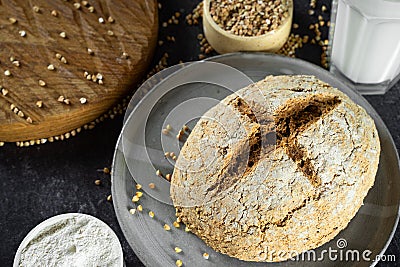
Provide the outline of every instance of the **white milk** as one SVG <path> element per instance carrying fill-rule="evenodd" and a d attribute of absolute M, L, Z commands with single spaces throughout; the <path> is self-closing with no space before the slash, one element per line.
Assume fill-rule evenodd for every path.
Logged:
<path fill-rule="evenodd" d="M 356 83 L 375 84 L 394 79 L 400 72 L 400 0 L 338 0 L 338 5 L 331 56 L 331 63 L 343 74 Z"/>

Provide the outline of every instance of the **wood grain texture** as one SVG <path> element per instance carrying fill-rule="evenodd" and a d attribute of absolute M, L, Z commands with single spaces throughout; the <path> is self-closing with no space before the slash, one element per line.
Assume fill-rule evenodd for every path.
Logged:
<path fill-rule="evenodd" d="M 0 85 L 9 92 L 5 95 L 0 92 L 0 141 L 8 142 L 41 139 L 66 133 L 96 119 L 117 103 L 121 98 L 134 89 L 134 85 L 142 78 L 152 57 L 157 38 L 158 23 L 157 14 L 157 2 L 153 0 L 121 0 L 117 1 L 105 0 L 88 1 L 89 5 L 76 8 L 74 2 L 58 0 L 52 1 L 40 0 L 32 1 L 0 0 Z M 91 74 L 101 73 L 103 77 L 103 85 L 84 78 L 85 71 Z M 10 109 L 11 103 L 24 113 L 21 118 Z M 70 100 L 70 105 L 57 101 L 60 95 Z M 66 58 L 67 64 L 62 63 L 56 56 L 57 52 Z M 79 98 L 87 98 L 87 103 L 81 105 Z M 43 101 L 43 108 L 36 106 L 36 101 Z M 46 68 L 50 63 L 56 68 L 52 71 Z M 11 61 L 10 57 L 19 62 L 19 67 Z M 42 80 L 47 84 L 41 87 L 38 80 Z M 61 31 L 66 33 L 66 39 L 60 36 Z M 88 47 L 93 51 L 93 55 L 88 54 Z M 53 10 L 57 11 L 57 16 L 50 14 Z M 14 18 L 18 21 L 13 24 L 10 18 Z M 94 7 L 94 13 L 90 12 L 90 6 Z M 21 31 L 25 31 L 26 35 L 21 37 Z M 116 21 L 107 21 L 110 16 Z M 39 12 L 35 12 L 35 6 L 39 7 Z M 10 72 L 10 76 L 5 75 L 6 70 Z M 104 23 L 100 23 L 99 18 L 104 19 Z M 27 120 L 28 116 L 32 119 L 32 123 Z"/>

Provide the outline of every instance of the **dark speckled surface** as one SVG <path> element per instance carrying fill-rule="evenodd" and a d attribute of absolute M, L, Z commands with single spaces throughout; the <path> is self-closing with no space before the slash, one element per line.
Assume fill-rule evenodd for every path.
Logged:
<path fill-rule="evenodd" d="M 106 198 L 110 193 L 110 176 L 96 170 L 111 165 L 115 142 L 122 127 L 122 116 L 112 121 L 107 121 L 99 125 L 93 130 L 83 132 L 77 136 L 66 141 L 51 143 L 25 148 L 18 148 L 13 144 L 8 144 L 0 148 L 0 218 L 0 266 L 11 266 L 14 256 L 19 244 L 27 233 L 40 222 L 57 214 L 71 212 L 80 212 L 94 215 L 108 224 L 116 232 L 122 244 L 127 266 L 142 266 L 124 238 L 120 229 L 111 203 L 107 202 Z M 199 52 L 199 46 L 196 37 L 200 31 L 200 27 L 190 27 L 184 24 L 182 17 L 180 26 L 174 25 L 164 28 L 160 27 L 160 37 L 164 40 L 167 35 L 175 35 L 176 43 L 164 42 L 163 46 L 158 48 L 155 58 L 157 59 L 166 51 L 170 54 L 169 63 L 174 64 L 181 60 L 185 61 L 196 60 Z M 370 96 L 366 97 L 382 118 L 392 135 L 398 149 L 400 148 L 400 82 L 383 96 Z M 187 1 L 161 0 L 163 8 L 160 14 L 160 24 L 171 16 L 176 11 L 187 13 L 196 5 L 197 1 Z M 321 11 L 312 17 L 307 14 L 309 0 L 296 0 L 295 5 L 295 20 L 301 27 L 296 31 L 303 34 L 312 34 L 306 27 L 312 21 L 316 21 L 316 17 Z M 377 266 L 400 266 L 400 230 L 398 226 L 393 240 L 385 254 L 395 254 L 397 261 L 388 263 L 380 262 Z M 298 52 L 298 56 L 314 63 L 319 63 L 320 47 L 308 45 Z M 319 0 L 318 11 L 324 3 L 329 7 L 330 0 Z M 102 182 L 102 186 L 95 186 L 94 181 L 99 178 Z M 328 19 L 329 14 L 325 12 L 323 16 Z M 324 39 L 326 35 L 326 29 L 323 34 Z"/>

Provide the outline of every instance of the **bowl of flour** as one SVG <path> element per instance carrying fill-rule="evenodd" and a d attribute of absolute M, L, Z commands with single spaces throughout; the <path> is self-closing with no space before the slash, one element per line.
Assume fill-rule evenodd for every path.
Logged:
<path fill-rule="evenodd" d="M 14 259 L 13 267 L 44 266 L 86 267 L 93 266 L 113 266 L 120 267 L 124 266 L 122 247 L 116 235 L 109 226 L 100 220 L 92 216 L 78 213 L 68 213 L 52 217 L 42 222 L 29 232 L 20 245 Z"/>

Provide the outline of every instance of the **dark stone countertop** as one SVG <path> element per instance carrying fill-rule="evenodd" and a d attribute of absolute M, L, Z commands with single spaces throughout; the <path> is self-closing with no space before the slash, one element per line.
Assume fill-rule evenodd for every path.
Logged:
<path fill-rule="evenodd" d="M 78 212 L 94 215 L 108 224 L 116 233 L 121 241 L 127 266 L 143 266 L 129 246 L 120 229 L 111 203 L 105 200 L 110 193 L 110 176 L 99 171 L 111 165 L 114 148 L 120 131 L 122 127 L 122 115 L 113 120 L 106 121 L 90 131 L 85 131 L 68 140 L 24 148 L 18 148 L 13 144 L 7 144 L 0 148 L 0 194 L 1 198 L 0 211 L 1 220 L 0 225 L 0 252 L 1 266 L 12 266 L 14 255 L 20 243 L 27 233 L 40 222 L 50 217 L 61 213 Z M 162 47 L 158 47 L 155 58 L 155 63 L 164 52 L 169 52 L 169 65 L 177 64 L 179 60 L 187 61 L 196 60 L 199 53 L 199 47 L 197 36 L 201 28 L 197 26 L 188 26 L 184 21 L 184 16 L 190 12 L 198 1 L 185 1 L 161 0 L 160 24 L 170 18 L 175 11 L 179 11 L 183 14 L 178 25 L 172 25 L 166 28 L 160 27 L 160 38 L 165 40 L 167 35 L 175 36 L 176 43 L 165 41 Z M 385 95 L 366 97 L 382 118 L 392 135 L 397 147 L 400 148 L 400 128 L 398 124 L 400 120 L 400 82 Z M 330 9 L 330 0 L 318 1 L 317 14 L 311 17 L 307 14 L 309 0 L 296 0 L 295 5 L 295 15 L 294 19 L 300 26 L 297 32 L 303 34 L 312 34 L 307 28 L 311 21 L 315 22 L 320 12 L 326 20 L 330 17 L 328 12 L 322 13 L 319 8 L 325 3 Z M 395 235 L 387 250 L 386 255 L 392 254 L 396 255 L 397 263 L 378 263 L 378 266 L 399 266 L 400 256 L 400 230 L 398 226 Z M 313 45 L 307 45 L 297 52 L 298 57 L 319 64 L 320 47 Z M 94 183 L 95 179 L 100 179 L 103 183 L 98 187 Z M 326 29 L 322 34 L 325 39 L 327 34 Z"/>

